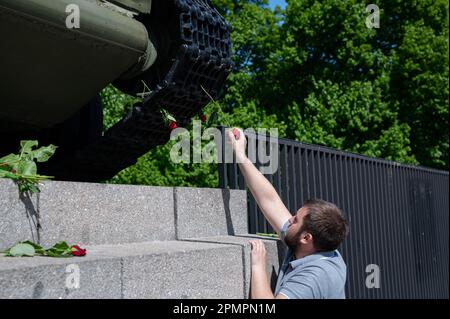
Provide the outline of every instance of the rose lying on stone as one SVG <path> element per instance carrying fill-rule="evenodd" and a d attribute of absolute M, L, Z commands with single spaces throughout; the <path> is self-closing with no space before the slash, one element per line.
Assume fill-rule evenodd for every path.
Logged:
<path fill-rule="evenodd" d="M 75 256 L 82 257 L 80 256 L 85 256 L 86 254 L 86 249 L 83 249 L 77 245 L 73 245 L 71 248 L 72 252 L 72 255 Z"/>
<path fill-rule="evenodd" d="M 74 256 L 81 257 L 86 255 L 87 251 L 79 246 L 75 245 L 70 246 L 64 241 L 59 242 L 50 248 L 46 249 L 39 245 L 30 241 L 24 241 L 8 249 L 4 252 L 7 257 L 31 257 L 35 256 L 54 257 L 72 257 Z"/>

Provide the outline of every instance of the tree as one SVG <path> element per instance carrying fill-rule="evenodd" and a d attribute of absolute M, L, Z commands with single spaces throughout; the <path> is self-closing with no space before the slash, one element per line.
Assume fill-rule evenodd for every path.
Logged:
<path fill-rule="evenodd" d="M 406 163 L 414 163 L 439 168 L 448 168 L 448 21 L 447 16 L 448 6 L 445 1 L 382 1 L 378 3 L 381 10 L 381 29 L 369 29 L 365 24 L 366 16 L 365 5 L 357 1 L 331 0 L 316 1 L 310 0 L 290 0 L 280 22 L 280 12 L 269 14 L 264 8 L 249 4 L 253 8 L 241 13 L 234 24 L 238 26 L 239 36 L 244 37 L 248 34 L 255 34 L 246 42 L 242 40 L 237 43 L 239 47 L 236 51 L 239 71 L 231 80 L 237 79 L 230 100 L 251 101 L 288 124 L 287 137 L 302 141 L 326 145 L 373 156 L 378 156 Z M 240 30 L 239 20 L 245 21 L 248 14 L 260 11 L 257 27 L 250 24 L 246 34 Z M 247 43 L 242 51 L 238 43 Z"/>
<path fill-rule="evenodd" d="M 448 5 L 445 1 L 419 0 L 411 1 L 389 0 L 378 1 L 381 17 L 379 29 L 368 29 L 365 23 L 368 14 L 363 3 L 355 0 L 289 0 L 286 10 L 270 10 L 267 1 L 212 0 L 219 10 L 225 14 L 233 29 L 232 36 L 235 65 L 220 101 L 221 107 L 216 123 L 245 127 L 278 127 L 280 136 L 406 163 L 418 164 L 448 170 L 449 125 L 448 120 Z M 217 169 L 216 165 L 200 164 L 173 165 L 168 160 L 169 144 L 150 152 L 139 160 L 138 164 L 119 174 L 113 181 L 139 184 L 197 186 L 217 187 Z M 107 123 L 112 124 L 134 101 L 109 87 L 103 93 L 106 103 L 105 112 Z M 209 115 L 216 107 L 210 104 L 205 112 Z"/>

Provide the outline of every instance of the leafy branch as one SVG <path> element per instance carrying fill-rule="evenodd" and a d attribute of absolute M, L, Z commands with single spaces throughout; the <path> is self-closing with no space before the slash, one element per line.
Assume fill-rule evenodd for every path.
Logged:
<path fill-rule="evenodd" d="M 53 178 L 52 176 L 38 175 L 37 172 L 37 167 L 36 162 L 46 162 L 55 153 L 57 146 L 51 145 L 36 149 L 32 149 L 38 146 L 38 141 L 21 141 L 20 143 L 21 149 L 19 154 L 10 154 L 4 157 L 0 158 L 0 178 L 10 178 L 18 184 L 20 192 L 23 193 L 30 191 L 34 193 L 40 192 L 39 187 L 38 189 L 39 182 Z"/>

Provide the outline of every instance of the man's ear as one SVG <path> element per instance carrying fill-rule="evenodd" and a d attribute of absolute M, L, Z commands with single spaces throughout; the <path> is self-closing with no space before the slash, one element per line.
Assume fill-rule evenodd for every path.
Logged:
<path fill-rule="evenodd" d="M 313 238 L 311 233 L 307 232 L 303 232 L 300 237 L 300 242 L 303 244 L 307 244 L 311 242 Z"/>

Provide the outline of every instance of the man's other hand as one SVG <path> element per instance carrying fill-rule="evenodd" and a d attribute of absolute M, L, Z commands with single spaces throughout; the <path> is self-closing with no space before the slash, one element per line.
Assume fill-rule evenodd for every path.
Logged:
<path fill-rule="evenodd" d="M 250 241 L 251 247 L 252 245 L 251 260 L 252 268 L 264 268 L 265 270 L 266 265 L 267 255 L 265 246 L 262 240 L 253 240 L 255 241 Z"/>

